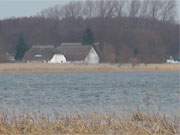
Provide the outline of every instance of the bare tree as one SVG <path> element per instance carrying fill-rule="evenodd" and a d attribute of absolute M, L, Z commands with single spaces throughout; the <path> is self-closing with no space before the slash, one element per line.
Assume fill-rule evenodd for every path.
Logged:
<path fill-rule="evenodd" d="M 106 7 L 107 11 L 106 9 L 106 15 L 104 16 L 109 17 L 115 17 L 116 5 L 116 1 L 107 1 L 106 3 Z"/>
<path fill-rule="evenodd" d="M 150 1 L 151 0 L 143 0 L 141 5 L 140 16 L 141 17 L 146 18 L 148 14 L 148 9 Z"/>
<path fill-rule="evenodd" d="M 115 13 L 117 17 L 122 17 L 124 13 L 124 11 L 123 11 L 126 4 L 126 1 L 124 0 L 116 0 L 115 2 L 114 0 L 115 9 Z"/>
<path fill-rule="evenodd" d="M 141 1 L 139 0 L 132 0 L 130 3 L 129 16 L 132 17 L 137 17 L 139 13 L 141 5 Z"/>
<path fill-rule="evenodd" d="M 86 18 L 91 18 L 95 16 L 95 5 L 94 1 L 90 0 L 86 0 L 83 5 L 83 16 Z"/>
<path fill-rule="evenodd" d="M 175 19 L 176 16 L 177 18 L 177 9 L 176 5 L 177 5 L 175 0 L 166 0 L 164 3 L 163 8 L 161 14 L 161 20 L 164 21 L 174 21 Z"/>
<path fill-rule="evenodd" d="M 105 0 L 101 0 L 99 1 L 95 1 L 96 5 L 97 16 L 100 17 L 105 17 L 106 12 L 107 8 L 106 10 L 106 4 Z"/>
<path fill-rule="evenodd" d="M 41 12 L 40 11 L 40 16 L 42 16 L 46 18 L 60 19 L 62 19 L 62 16 L 61 9 L 60 5 L 56 5 L 56 6 L 46 9 Z"/>
<path fill-rule="evenodd" d="M 176 0 L 131 0 L 127 1 L 123 0 L 95 0 L 97 1 L 90 0 L 86 0 L 84 1 L 72 1 L 67 4 L 63 6 L 57 5 L 51 8 L 45 9 L 47 10 L 42 11 L 40 15 L 47 18 L 56 18 L 54 19 L 70 18 L 68 17 L 75 18 L 80 17 L 84 18 L 103 17 L 103 18 L 108 17 L 121 17 L 126 16 L 126 14 L 130 17 L 136 17 L 151 18 L 165 21 L 174 20 L 176 16 Z"/>
<path fill-rule="evenodd" d="M 150 17 L 154 19 L 159 19 L 160 18 L 160 14 L 163 7 L 164 1 L 158 0 L 152 0 L 150 1 L 149 10 L 149 17 Z"/>
<path fill-rule="evenodd" d="M 69 18 L 69 17 L 72 18 L 76 18 L 82 16 L 82 2 L 78 1 L 72 1 L 70 2 L 66 5 L 62 7 L 61 12 L 63 13 L 64 17 Z"/>
<path fill-rule="evenodd" d="M 102 18 L 109 17 L 114 17 L 115 15 L 116 5 L 116 1 L 109 1 L 105 0 L 101 0 L 99 1 L 95 1 L 97 16 L 100 17 L 104 17 Z"/>

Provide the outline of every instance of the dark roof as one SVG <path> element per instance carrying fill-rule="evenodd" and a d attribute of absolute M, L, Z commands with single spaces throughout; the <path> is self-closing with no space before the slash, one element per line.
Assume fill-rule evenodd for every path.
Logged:
<path fill-rule="evenodd" d="M 64 45 L 73 46 L 81 46 L 83 44 L 81 43 L 63 43 L 65 42 L 61 43 L 61 46 L 66 46 Z"/>
<path fill-rule="evenodd" d="M 28 51 L 26 53 L 24 57 L 24 60 L 27 61 L 47 61 L 51 59 L 54 54 L 62 54 L 66 57 L 67 61 L 84 61 L 86 57 L 89 53 L 93 46 L 87 45 L 83 45 L 80 43 L 62 43 L 60 47 L 55 48 L 51 46 L 32 46 L 32 48 Z"/>
<path fill-rule="evenodd" d="M 64 55 L 66 57 L 67 61 L 83 61 L 85 58 L 89 53 L 92 48 L 92 46 L 88 46 L 87 44 L 87 46 L 76 43 L 70 44 L 72 43 L 68 43 L 64 44 L 60 44 L 62 45 L 56 49 L 56 53 L 60 53 Z"/>
<path fill-rule="evenodd" d="M 50 49 L 56 48 L 52 45 L 33 45 L 32 48 L 41 49 L 45 49 L 52 48 Z"/>
<path fill-rule="evenodd" d="M 41 48 L 36 47 L 32 47 L 29 51 L 27 51 L 24 57 L 24 60 L 27 61 L 42 61 L 46 60 L 46 61 L 50 59 L 51 59 L 52 55 L 53 57 L 54 51 L 55 49 L 51 47 L 43 47 L 45 48 L 39 47 Z"/>

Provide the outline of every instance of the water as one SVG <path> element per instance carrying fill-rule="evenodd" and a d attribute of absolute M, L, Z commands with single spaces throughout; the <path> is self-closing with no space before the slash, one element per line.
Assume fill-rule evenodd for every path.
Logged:
<path fill-rule="evenodd" d="M 98 73 L 64 74 L 59 74 L 0 74 L 0 111 L 6 111 L 35 112 L 39 111 L 45 113 L 56 111 L 63 113 L 80 112 L 132 112 L 137 110 L 138 107 L 141 111 L 156 112 L 162 112 L 166 114 L 173 115 L 180 114 L 180 78 L 179 73 Z"/>

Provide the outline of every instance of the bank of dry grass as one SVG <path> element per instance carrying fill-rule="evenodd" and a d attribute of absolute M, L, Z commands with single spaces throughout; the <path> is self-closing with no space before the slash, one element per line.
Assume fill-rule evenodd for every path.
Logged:
<path fill-rule="evenodd" d="M 180 127 L 176 121 L 171 121 L 164 117 L 157 115 L 152 115 L 152 116 L 142 113 L 134 113 L 131 117 L 127 118 L 122 118 L 118 116 L 112 115 L 101 115 L 96 113 L 88 115 L 75 115 L 63 117 L 56 116 L 55 119 L 51 120 L 46 116 L 40 115 L 41 116 L 29 115 L 28 114 L 14 117 L 9 120 L 7 114 L 0 114 L 0 134 L 5 135 L 57 135 L 66 134 L 71 135 L 77 134 L 82 135 L 91 134 L 95 135 L 96 134 L 119 135 L 179 135 L 178 128 Z"/>
<path fill-rule="evenodd" d="M 69 72 L 180 72 L 180 64 L 152 64 L 144 65 L 146 64 L 141 64 L 134 66 L 127 64 L 117 65 L 119 64 L 114 65 L 106 64 L 92 65 L 88 65 L 70 64 L 52 64 L 34 63 L 16 63 L 12 64 L 0 64 L 0 73 L 54 73 L 52 72 L 56 73 L 60 72 L 64 73 Z"/>

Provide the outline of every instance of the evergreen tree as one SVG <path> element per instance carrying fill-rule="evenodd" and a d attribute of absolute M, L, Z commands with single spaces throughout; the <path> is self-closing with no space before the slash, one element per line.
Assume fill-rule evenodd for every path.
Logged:
<path fill-rule="evenodd" d="M 20 35 L 18 41 L 17 45 L 16 46 L 16 52 L 15 59 L 18 60 L 22 60 L 25 54 L 25 53 L 28 49 L 28 45 L 26 43 L 23 35 Z"/>
<path fill-rule="evenodd" d="M 83 34 L 82 40 L 82 44 L 85 45 L 92 45 L 94 42 L 94 36 L 91 30 L 92 29 L 87 28 Z"/>
<path fill-rule="evenodd" d="M 134 48 L 133 53 L 134 53 L 134 57 L 138 57 L 137 56 L 139 53 L 138 48 Z"/>

